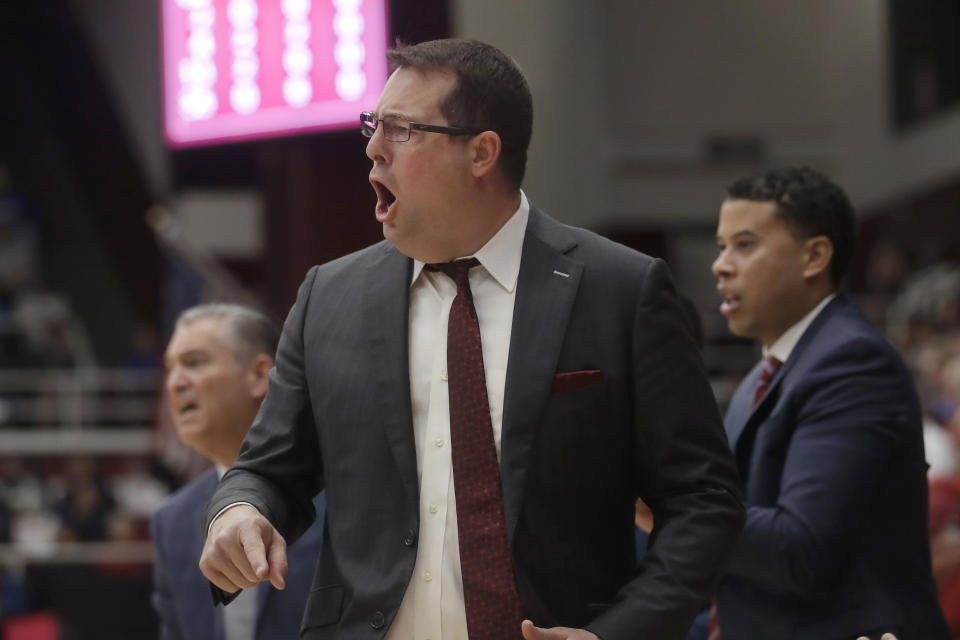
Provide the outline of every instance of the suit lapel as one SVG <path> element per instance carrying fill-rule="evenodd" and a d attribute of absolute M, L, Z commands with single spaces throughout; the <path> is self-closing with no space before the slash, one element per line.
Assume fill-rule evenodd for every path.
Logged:
<path fill-rule="evenodd" d="M 752 405 L 753 388 L 755 389 L 760 370 L 760 363 L 757 363 L 742 381 L 730 403 L 725 420 L 725 425 L 728 439 L 731 449 L 736 451 L 741 436 L 750 418 L 754 412 Z"/>
<path fill-rule="evenodd" d="M 766 393 L 757 406 L 753 408 L 753 397 L 761 367 L 760 361 L 744 379 L 732 400 L 725 419 L 725 426 L 731 447 L 735 452 L 742 435 L 752 423 L 763 407 L 801 359 L 804 352 L 814 340 L 821 326 L 833 315 L 846 306 L 846 299 L 841 295 L 837 295 L 819 314 L 804 332 L 787 359 L 774 375 Z"/>
<path fill-rule="evenodd" d="M 775 396 L 775 392 L 796 361 L 792 353 L 790 358 L 775 373 L 764 395 L 756 406 L 753 406 L 754 396 L 763 362 L 759 361 L 742 382 L 730 404 L 725 421 L 726 429 L 731 448 L 735 452 L 743 436 L 750 426 L 756 423 L 762 418 L 769 415 L 769 410 L 764 410 L 764 406 Z"/>
<path fill-rule="evenodd" d="M 196 523 L 200 522 L 205 510 L 207 502 L 211 499 L 218 483 L 217 472 L 210 468 L 198 481 L 200 485 L 191 497 L 192 503 L 185 511 L 179 514 L 187 524 L 182 543 L 187 546 L 185 552 L 176 554 L 180 575 L 187 576 L 190 582 L 190 594 L 182 594 L 184 606 L 189 609 L 184 616 L 198 637 L 210 638 L 214 640 L 223 640 L 222 607 L 212 607 L 210 597 L 210 584 L 200 571 L 197 565 L 205 540 L 204 531 Z"/>
<path fill-rule="evenodd" d="M 359 402 L 379 402 L 381 421 L 402 481 L 412 505 L 413 513 L 418 513 L 419 498 L 410 394 L 408 345 L 408 317 L 409 289 L 412 261 L 387 243 L 383 243 L 381 255 L 369 262 L 360 285 L 365 289 L 362 318 L 367 347 L 363 356 L 372 360 L 366 370 L 375 372 L 371 394 L 358 398 Z"/>
<path fill-rule="evenodd" d="M 548 400 L 568 321 L 583 270 L 583 264 L 563 255 L 577 245 L 563 227 L 532 208 L 524 241 L 515 304 L 506 377 L 501 442 L 501 479 L 504 496 L 506 528 L 511 542 L 519 518 L 530 452 L 539 419 Z"/>

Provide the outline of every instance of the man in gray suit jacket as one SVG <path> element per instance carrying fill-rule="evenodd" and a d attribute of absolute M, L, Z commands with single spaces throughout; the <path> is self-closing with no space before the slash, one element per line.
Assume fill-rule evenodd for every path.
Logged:
<path fill-rule="evenodd" d="M 734 465 L 696 346 L 686 328 L 665 263 L 557 221 L 530 206 L 521 189 L 532 125 L 532 99 L 517 65 L 495 48 L 473 41 L 441 39 L 391 51 L 394 68 L 375 111 L 360 116 L 385 241 L 309 271 L 286 322 L 266 399 L 242 449 L 208 508 L 208 534 L 201 567 L 223 597 L 264 580 L 283 585 L 286 540 L 296 538 L 312 518 L 311 496 L 325 488 L 328 503 L 324 547 L 303 621 L 302 637 L 417 639 L 681 638 L 725 566 L 744 517 Z M 638 564 L 634 551 L 634 504 L 639 495 L 651 508 L 655 523 L 648 552 Z"/>

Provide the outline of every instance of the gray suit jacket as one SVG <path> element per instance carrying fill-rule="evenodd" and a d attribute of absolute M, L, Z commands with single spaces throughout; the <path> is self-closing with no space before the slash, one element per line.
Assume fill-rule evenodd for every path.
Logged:
<path fill-rule="evenodd" d="M 682 638 L 696 611 L 706 602 L 739 533 L 744 518 L 737 475 L 699 353 L 685 326 L 665 264 L 531 209 L 518 280 L 504 402 L 501 467 L 506 523 L 525 613 L 538 625 L 585 626 L 607 640 L 647 637 Z M 412 261 L 386 241 L 309 271 L 285 324 L 268 393 L 234 467 L 227 473 L 208 509 L 208 519 L 234 500 L 255 504 L 286 537 L 297 537 L 313 518 L 311 496 L 325 488 L 327 499 L 327 525 L 320 565 L 304 618 L 304 638 L 379 638 L 390 626 L 412 574 L 417 548 L 419 494 L 408 375 L 408 297 Z M 652 507 L 656 523 L 648 552 L 639 563 L 635 559 L 633 512 L 637 495 Z M 556 374 L 586 371 L 600 374 L 560 376 Z"/>

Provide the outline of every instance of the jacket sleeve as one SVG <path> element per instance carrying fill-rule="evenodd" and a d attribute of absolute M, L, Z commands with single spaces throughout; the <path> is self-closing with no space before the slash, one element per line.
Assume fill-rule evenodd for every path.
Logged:
<path fill-rule="evenodd" d="M 238 459 L 224 476 L 208 506 L 203 526 L 205 533 L 212 519 L 225 507 L 236 502 L 248 502 L 258 509 L 277 529 L 289 543 L 301 535 L 316 517 L 312 499 L 323 488 L 322 463 L 305 374 L 304 349 L 304 323 L 311 304 L 311 293 L 317 272 L 315 266 L 308 274 L 298 293 L 298 297 L 285 322 L 279 344 L 274 368 L 270 371 L 268 392 L 242 445 Z"/>
<path fill-rule="evenodd" d="M 884 478 L 889 477 L 894 465 L 922 465 L 922 455 L 913 460 L 907 452 L 907 430 L 920 424 L 914 417 L 917 406 L 911 383 L 895 355 L 876 339 L 848 340 L 842 349 L 833 349 L 798 382 L 781 412 L 772 414 L 768 421 L 792 420 L 796 424 L 786 455 L 775 506 L 750 506 L 747 523 L 730 571 L 780 593 L 807 593 L 828 581 L 856 542 L 865 513 L 884 498 L 880 495 Z"/>
<path fill-rule="evenodd" d="M 182 636 L 176 626 L 173 613 L 174 589 L 165 560 L 167 554 L 164 543 L 165 538 L 162 529 L 161 516 L 155 515 L 150 521 L 150 533 L 155 546 L 155 554 L 153 568 L 153 590 L 151 596 L 151 601 L 159 619 L 159 632 L 158 636 L 160 640 L 182 640 Z"/>
<path fill-rule="evenodd" d="M 703 608 L 730 559 L 745 518 L 738 475 L 714 397 L 703 367 L 701 356 L 682 315 L 666 264 L 656 259 L 648 270 L 638 294 L 632 341 L 634 416 L 636 439 L 637 494 L 653 509 L 654 525 L 647 553 L 637 567 L 635 577 L 620 590 L 616 604 L 589 625 L 588 629 L 605 640 L 645 638 L 683 639 L 696 613 Z"/>

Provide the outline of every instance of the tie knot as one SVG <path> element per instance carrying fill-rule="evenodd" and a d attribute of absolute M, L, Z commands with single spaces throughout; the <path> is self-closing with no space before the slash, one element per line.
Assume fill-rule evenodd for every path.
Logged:
<path fill-rule="evenodd" d="M 466 259 L 442 263 L 426 264 L 425 268 L 430 271 L 438 271 L 444 273 L 453 280 L 459 288 L 465 287 L 469 288 L 468 273 L 470 269 L 480 264 L 476 258 L 470 258 Z"/>
<path fill-rule="evenodd" d="M 773 356 L 769 356 L 764 360 L 761 368 L 759 380 L 765 383 L 769 383 L 772 379 L 781 365 L 782 365 L 782 362 Z"/>

